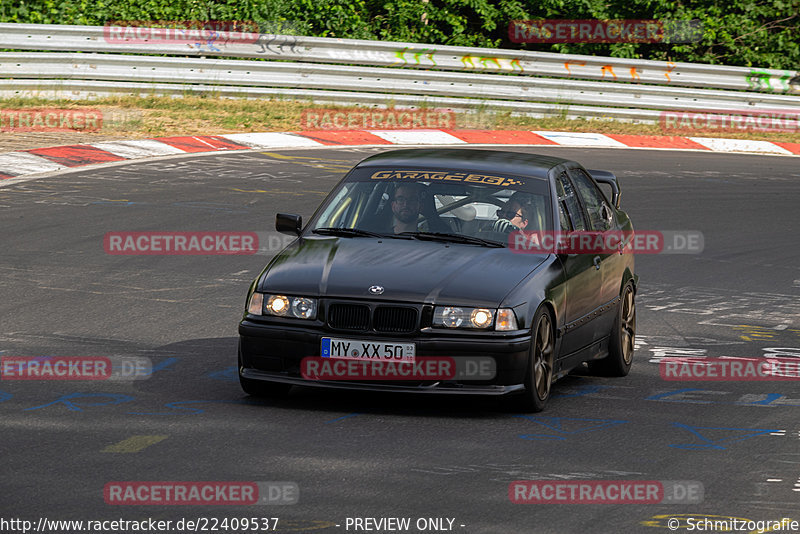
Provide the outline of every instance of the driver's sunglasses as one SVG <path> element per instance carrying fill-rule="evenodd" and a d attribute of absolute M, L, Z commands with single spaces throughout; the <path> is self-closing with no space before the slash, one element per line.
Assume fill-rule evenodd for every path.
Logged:
<path fill-rule="evenodd" d="M 498 217 L 506 219 L 511 220 L 517 217 L 523 218 L 523 215 L 521 213 L 512 211 L 506 211 L 499 208 L 496 213 Z"/>

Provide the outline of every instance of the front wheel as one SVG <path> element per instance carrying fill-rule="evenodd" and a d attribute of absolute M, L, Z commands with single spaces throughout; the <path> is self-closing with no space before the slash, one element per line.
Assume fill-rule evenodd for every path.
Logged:
<path fill-rule="evenodd" d="M 555 339 L 552 320 L 547 310 L 543 306 L 537 312 L 534 318 L 528 364 L 525 381 L 525 391 L 519 400 L 518 405 L 523 411 L 539 412 L 543 410 L 550 397 L 555 357 L 554 350 Z"/>
<path fill-rule="evenodd" d="M 609 345 L 609 356 L 600 360 L 589 362 L 590 371 L 605 376 L 625 376 L 629 373 L 632 363 L 634 350 L 636 323 L 636 315 L 633 285 L 629 281 L 622 290 L 618 312 L 611 333 Z"/>

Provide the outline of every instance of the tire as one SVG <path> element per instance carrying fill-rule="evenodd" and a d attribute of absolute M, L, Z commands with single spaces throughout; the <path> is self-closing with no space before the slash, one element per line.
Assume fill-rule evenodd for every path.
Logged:
<path fill-rule="evenodd" d="M 238 359 L 238 372 L 240 385 L 243 391 L 249 395 L 256 397 L 267 398 L 281 398 L 286 397 L 291 389 L 291 384 L 287 384 L 276 382 L 269 382 L 258 380 L 249 379 L 242 376 L 241 372 L 242 366 L 241 348 Z"/>
<path fill-rule="evenodd" d="M 613 376 L 620 377 L 628 375 L 633 359 L 636 324 L 635 296 L 633 285 L 629 282 L 624 287 L 620 296 L 620 302 L 609 342 L 609 355 L 601 360 L 589 362 L 589 368 L 592 373 L 604 376 Z"/>
<path fill-rule="evenodd" d="M 545 307 L 540 307 L 534 317 L 525 382 L 525 391 L 518 400 L 517 407 L 523 411 L 532 412 L 540 412 L 544 409 L 550 397 L 553 380 L 553 373 L 555 358 L 555 336 L 552 318 Z"/>

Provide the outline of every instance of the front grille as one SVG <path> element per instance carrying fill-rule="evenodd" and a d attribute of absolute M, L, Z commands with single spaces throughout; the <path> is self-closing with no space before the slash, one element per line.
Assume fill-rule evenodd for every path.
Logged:
<path fill-rule="evenodd" d="M 379 332 L 398 333 L 405 333 L 412 332 L 416 329 L 417 311 L 415 308 L 406 307 L 380 306 L 375 309 L 373 320 L 374 329 Z"/>
<path fill-rule="evenodd" d="M 365 305 L 347 304 L 332 304 L 328 310 L 328 323 L 332 328 L 348 330 L 366 330 L 369 326 L 369 318 L 370 312 L 369 307 Z"/>
<path fill-rule="evenodd" d="M 412 333 L 418 329 L 418 309 L 408 306 L 372 305 L 351 303 L 333 302 L 327 308 L 327 323 L 329 327 L 336 330 L 365 331 L 371 330 L 382 333 Z"/>

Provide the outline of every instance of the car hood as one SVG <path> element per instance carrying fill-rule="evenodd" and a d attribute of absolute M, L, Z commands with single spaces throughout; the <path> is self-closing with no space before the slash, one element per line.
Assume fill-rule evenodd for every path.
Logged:
<path fill-rule="evenodd" d="M 258 285 L 258 291 L 338 298 L 358 298 L 452 305 L 498 307 L 506 295 L 544 261 L 547 255 L 514 253 L 509 248 L 494 248 L 472 245 L 424 241 L 414 239 L 317 237 L 299 239 L 277 255 L 265 271 Z M 385 291 L 379 296 L 370 294 L 368 290 L 373 285 L 382 286 Z"/>

